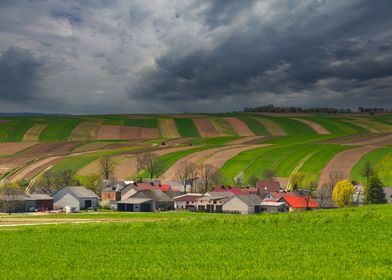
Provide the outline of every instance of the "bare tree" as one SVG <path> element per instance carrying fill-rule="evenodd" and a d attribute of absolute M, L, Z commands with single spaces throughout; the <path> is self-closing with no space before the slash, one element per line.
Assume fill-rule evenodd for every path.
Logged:
<path fill-rule="evenodd" d="M 18 207 L 19 201 L 18 197 L 23 194 L 22 187 L 15 183 L 13 183 L 8 182 L 3 184 L 0 187 L 0 203 L 3 210 L 3 212 L 7 212 L 10 214 L 16 211 Z"/>
<path fill-rule="evenodd" d="M 265 180 L 272 180 L 275 176 L 275 171 L 272 169 L 265 169 L 264 171 L 263 169 L 262 176 Z"/>
<path fill-rule="evenodd" d="M 149 152 L 148 152 L 138 156 L 137 161 L 137 168 L 141 170 L 146 170 L 149 174 L 151 179 L 158 175 L 163 169 L 163 163 L 161 159 L 159 158 L 157 154 Z"/>
<path fill-rule="evenodd" d="M 194 180 L 196 176 L 197 168 L 196 164 L 190 161 L 186 161 L 177 169 L 176 176 L 178 181 L 183 185 L 185 194 L 187 191 L 187 186 L 189 185 L 193 186 Z"/>
<path fill-rule="evenodd" d="M 115 166 L 115 162 L 109 157 L 105 156 L 101 158 L 100 163 L 100 170 L 102 175 L 104 179 L 108 180 L 112 177 L 114 170 Z"/>
<path fill-rule="evenodd" d="M 334 186 L 339 182 L 345 179 L 346 176 L 342 170 L 331 170 L 328 175 L 329 177 L 328 185 L 333 191 Z"/>
<path fill-rule="evenodd" d="M 244 172 L 242 171 L 238 173 L 233 179 L 234 186 L 239 186 L 239 187 L 243 185 L 244 181 Z"/>
<path fill-rule="evenodd" d="M 319 203 L 321 208 L 325 208 L 332 203 L 332 194 L 333 188 L 330 187 L 330 185 L 324 185 L 320 187 L 317 192 L 317 196 L 319 200 Z"/>
<path fill-rule="evenodd" d="M 64 169 L 58 174 L 58 178 L 59 182 L 63 187 L 71 185 L 72 182 L 74 182 L 74 175 L 76 174 L 75 170 L 69 169 Z"/>
<path fill-rule="evenodd" d="M 142 176 L 141 176 L 143 169 L 144 171 L 145 166 L 143 156 L 143 154 L 138 154 L 136 158 L 136 170 L 137 170 L 135 178 L 136 178 L 140 181 L 142 181 Z"/>
<path fill-rule="evenodd" d="M 306 210 L 310 210 L 309 203 L 313 196 L 313 194 L 317 186 L 317 185 L 314 181 L 310 182 L 308 191 L 306 192 L 305 196 L 306 206 Z"/>
<path fill-rule="evenodd" d="M 206 165 L 203 164 L 199 166 L 198 171 L 201 187 L 201 193 L 205 193 L 209 191 L 220 182 L 221 178 L 222 178 L 218 168 L 208 164 Z"/>
<path fill-rule="evenodd" d="M 100 185 L 102 177 L 100 175 L 96 174 L 91 174 L 87 176 L 86 181 L 86 187 L 90 189 L 96 193 L 100 193 L 102 190 L 100 189 Z"/>
<path fill-rule="evenodd" d="M 45 172 L 44 173 L 41 178 L 40 183 L 44 188 L 46 190 L 50 190 L 55 182 L 55 177 L 52 171 L 49 170 Z"/>

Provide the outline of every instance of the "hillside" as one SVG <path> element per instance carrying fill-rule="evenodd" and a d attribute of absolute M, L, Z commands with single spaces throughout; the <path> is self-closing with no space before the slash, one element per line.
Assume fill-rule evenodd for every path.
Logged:
<path fill-rule="evenodd" d="M 389 205 L 309 212 L 286 213 L 281 215 L 217 215 L 181 212 L 173 213 L 109 213 L 57 215 L 35 217 L 18 216 L 11 218 L 6 216 L 0 217 L 0 225 L 48 223 L 40 226 L 0 227 L 0 258 L 8 261 L 0 263 L 3 279 L 24 279 L 28 278 L 41 279 L 123 279 L 125 275 L 137 275 L 137 278 L 146 279 L 155 278 L 159 274 L 161 279 L 323 279 L 389 279 L 392 260 L 392 248 L 390 244 L 390 234 L 392 230 L 392 209 Z M 110 269 L 101 261 L 110 258 Z"/>
<path fill-rule="evenodd" d="M 88 175 L 99 172 L 98 161 L 103 156 L 111 156 L 116 163 L 115 175 L 117 179 L 129 179 L 136 175 L 135 154 L 145 151 L 154 151 L 165 161 L 165 167 L 160 174 L 164 179 L 172 180 L 178 166 L 184 159 L 200 163 L 208 163 L 220 169 L 223 176 L 223 183 L 229 185 L 233 184 L 233 178 L 240 174 L 244 174 L 244 187 L 252 175 L 260 177 L 264 169 L 274 169 L 277 176 L 286 181 L 299 172 L 305 175 L 305 187 L 312 182 L 322 185 L 327 183 L 329 173 L 335 170 L 342 172 L 345 177 L 361 181 L 359 170 L 366 161 L 371 161 L 378 170 L 382 180 L 387 186 L 392 186 L 391 166 L 392 146 L 392 115 L 330 115 L 238 113 L 234 114 L 174 114 L 152 115 L 32 116 L 0 116 L 0 178 L 15 181 L 36 179 L 46 170 L 51 169 L 57 171 L 67 168 L 75 170 L 81 183 Z"/>

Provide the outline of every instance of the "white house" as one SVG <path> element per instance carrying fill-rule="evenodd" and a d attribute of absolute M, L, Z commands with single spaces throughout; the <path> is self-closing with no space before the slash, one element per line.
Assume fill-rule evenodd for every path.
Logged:
<path fill-rule="evenodd" d="M 92 191 L 82 186 L 75 187 L 66 187 L 60 190 L 53 195 L 54 203 L 54 209 L 65 209 L 66 206 L 73 207 L 77 211 L 84 209 L 96 209 L 98 206 L 99 196 Z"/>

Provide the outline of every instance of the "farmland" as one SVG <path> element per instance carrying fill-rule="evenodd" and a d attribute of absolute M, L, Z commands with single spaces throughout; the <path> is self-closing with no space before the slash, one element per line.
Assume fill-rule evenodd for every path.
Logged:
<path fill-rule="evenodd" d="M 164 164 L 163 173 L 180 160 L 194 152 L 219 148 L 231 148 L 232 152 L 225 153 L 224 162 L 206 151 L 206 157 L 199 159 L 199 163 L 206 162 L 220 167 L 224 184 L 231 185 L 238 174 L 243 173 L 243 185 L 246 186 L 252 176 L 260 177 L 264 169 L 274 169 L 276 176 L 288 179 L 298 172 L 305 174 L 304 188 L 311 182 L 320 183 L 321 176 L 338 167 L 351 179 L 362 180 L 358 171 L 368 159 L 377 169 L 384 184 L 392 185 L 390 170 L 390 146 L 392 142 L 390 115 L 331 115 L 313 114 L 301 115 L 279 114 L 228 113 L 224 114 L 107 115 L 77 116 L 66 115 L 62 116 L 6 117 L 0 118 L 0 177 L 13 180 L 20 179 L 28 180 L 48 168 L 57 171 L 68 168 L 86 175 L 86 167 L 96 163 L 102 155 L 112 157 L 125 170 L 125 164 L 134 162 L 131 158 L 140 151 L 157 151 L 162 148 L 194 146 L 194 149 L 179 150 L 160 156 Z M 343 156 L 346 151 L 355 161 L 342 167 L 335 164 Z M 243 149 L 241 145 L 255 145 Z M 149 175 L 143 171 L 144 177 Z"/>
<path fill-rule="evenodd" d="M 161 279 L 215 279 L 219 278 L 232 279 L 252 278 L 257 279 L 324 279 L 388 279 L 390 275 L 390 266 L 392 262 L 392 249 L 390 242 L 392 227 L 392 208 L 388 205 L 313 212 L 291 213 L 276 215 L 237 216 L 230 215 L 187 213 L 108 213 L 60 215 L 37 217 L 16 216 L 12 219 L 5 216 L 0 218 L 0 224 L 53 222 L 66 224 L 32 226 L 0 227 L 0 258 L 7 261 L 1 262 L 0 267 L 4 279 L 32 278 L 37 279 L 103 279 L 123 279 L 125 275 L 135 278 L 154 278 L 159 274 Z M 102 260 L 109 258 L 111 269 L 102 264 Z"/>

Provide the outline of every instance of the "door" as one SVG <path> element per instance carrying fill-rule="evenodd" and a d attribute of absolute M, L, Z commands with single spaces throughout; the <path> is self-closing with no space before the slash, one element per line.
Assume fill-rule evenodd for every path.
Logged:
<path fill-rule="evenodd" d="M 132 204 L 124 204 L 127 206 L 125 208 L 127 209 L 124 211 L 130 212 L 134 212 L 134 205 Z"/>
<path fill-rule="evenodd" d="M 91 207 L 92 207 L 92 201 L 90 200 L 85 200 L 85 209 L 87 209 Z"/>
<path fill-rule="evenodd" d="M 150 206 L 153 206 L 149 203 L 142 203 L 141 206 L 141 212 L 152 212 L 152 207 Z"/>

